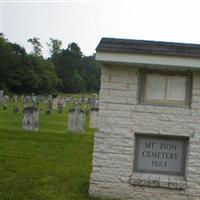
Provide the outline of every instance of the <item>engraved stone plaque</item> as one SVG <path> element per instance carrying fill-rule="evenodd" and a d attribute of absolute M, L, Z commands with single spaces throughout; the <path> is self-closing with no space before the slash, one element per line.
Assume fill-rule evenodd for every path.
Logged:
<path fill-rule="evenodd" d="M 26 107 L 28 108 L 24 108 L 24 110 L 23 127 L 24 130 L 31 130 L 38 131 L 39 129 L 39 110 L 37 108 L 33 107 Z"/>
<path fill-rule="evenodd" d="M 187 147 L 187 138 L 179 137 L 152 136 L 142 135 L 137 134 L 136 137 L 135 161 L 135 171 L 139 172 L 154 173 L 162 174 L 177 175 L 184 175 L 185 167 L 185 163 Z"/>

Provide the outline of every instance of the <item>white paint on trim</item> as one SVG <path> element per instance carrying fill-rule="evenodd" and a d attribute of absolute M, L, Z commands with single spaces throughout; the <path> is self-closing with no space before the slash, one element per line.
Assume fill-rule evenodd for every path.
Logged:
<path fill-rule="evenodd" d="M 195 68 L 199 68 L 200 70 L 200 58 L 183 57 L 171 56 L 154 55 L 140 54 L 121 53 L 111 52 L 97 52 L 96 55 L 96 60 L 98 61 L 122 63 L 142 64 L 160 65 L 171 66 L 184 67 Z"/>

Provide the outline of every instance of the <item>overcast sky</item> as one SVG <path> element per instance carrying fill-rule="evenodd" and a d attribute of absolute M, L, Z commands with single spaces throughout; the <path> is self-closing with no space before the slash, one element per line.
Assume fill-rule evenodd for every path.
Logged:
<path fill-rule="evenodd" d="M 3 32 L 6 38 L 12 42 L 15 42 L 25 47 L 29 53 L 31 50 L 31 45 L 27 42 L 28 38 L 35 37 L 40 38 L 43 46 L 43 55 L 47 57 L 48 53 L 46 43 L 50 37 L 62 40 L 63 44 L 63 48 L 67 48 L 68 43 L 75 42 L 79 44 L 84 55 L 90 55 L 95 52 L 95 49 L 102 37 L 107 37 L 150 40 L 166 41 L 192 43 L 200 43 L 200 1 L 198 0 L 137 0 L 96 0 L 90 1 L 82 0 L 78 1 L 68 0 L 57 1 L 33 0 L 0 0 L 1 4 L 0 15 L 0 32 Z"/>

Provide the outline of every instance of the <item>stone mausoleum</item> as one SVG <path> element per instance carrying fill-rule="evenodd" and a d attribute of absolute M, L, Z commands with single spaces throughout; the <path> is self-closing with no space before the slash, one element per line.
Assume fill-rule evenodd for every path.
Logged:
<path fill-rule="evenodd" d="M 144 200 L 200 200 L 200 45 L 179 43 L 104 38 L 100 42 L 97 48 L 96 58 L 102 66 L 99 113 L 99 122 L 97 131 L 95 135 L 95 140 L 93 158 L 93 166 L 90 181 L 89 193 L 92 196 L 121 199 Z"/>

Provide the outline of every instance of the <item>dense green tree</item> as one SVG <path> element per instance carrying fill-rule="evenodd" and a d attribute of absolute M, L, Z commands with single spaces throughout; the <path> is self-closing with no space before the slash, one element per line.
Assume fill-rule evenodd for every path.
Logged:
<path fill-rule="evenodd" d="M 91 92 L 95 92 L 99 91 L 100 83 L 100 75 L 101 75 L 100 71 L 100 67 L 99 63 L 95 60 L 95 55 L 91 56 L 83 57 L 82 62 L 83 67 L 81 68 L 83 69 L 81 75 L 82 73 L 82 76 L 85 81 L 85 83 L 86 91 Z"/>
<path fill-rule="evenodd" d="M 82 64 L 81 66 L 82 53 L 79 46 L 75 43 L 70 43 L 67 48 L 68 49 L 63 49 L 61 53 L 56 55 L 57 56 L 52 57 L 52 60 L 55 66 L 56 71 L 58 76 L 62 81 L 62 83 L 59 87 L 58 89 L 63 92 L 71 92 L 69 93 L 76 92 L 85 92 L 86 90 L 85 86 L 85 82 L 81 74 L 81 70 Z"/>
<path fill-rule="evenodd" d="M 67 48 L 67 50 L 72 54 L 70 55 L 76 56 L 81 58 L 83 55 L 83 53 L 82 53 L 80 48 L 77 43 L 72 42 L 71 44 L 70 42 Z"/>
<path fill-rule="evenodd" d="M 50 38 L 50 40 L 51 41 L 47 42 L 47 46 L 49 47 L 49 51 L 51 56 L 55 56 L 57 54 L 61 53 L 61 51 L 62 41 L 57 39 Z"/>
<path fill-rule="evenodd" d="M 41 57 L 36 56 L 32 55 L 28 55 L 29 63 L 29 72 L 33 78 L 32 77 L 31 82 L 28 80 L 26 80 L 27 85 L 30 89 L 31 86 L 29 85 L 32 85 L 32 90 L 35 92 L 40 93 L 42 92 L 47 93 L 52 91 L 55 90 L 56 86 L 59 82 L 59 80 L 55 72 L 54 66 L 52 62 L 49 60 L 45 60 Z"/>
<path fill-rule="evenodd" d="M 34 54 L 27 54 L 24 48 L 17 44 L 8 42 L 1 34 L 0 39 L 0 78 L 1 76 L 0 83 L 0 89 L 8 90 L 12 92 L 19 93 L 33 93 L 31 92 L 40 93 L 47 93 L 55 90 L 57 85 L 59 82 L 53 63 L 49 60 L 46 60 L 42 57 Z"/>
<path fill-rule="evenodd" d="M 7 41 L 4 37 L 3 34 L 1 34 L 0 39 L 0 78 L 1 76 L 0 81 L 0 88 L 6 90 L 7 88 L 7 81 L 9 77 L 9 72 L 8 70 L 9 66 L 11 63 L 12 58 L 10 59 L 8 59 L 11 54 L 11 48 Z"/>
<path fill-rule="evenodd" d="M 33 54 L 36 56 L 41 56 L 42 48 L 42 46 L 39 40 L 41 39 L 34 37 L 33 38 L 29 38 L 28 41 L 29 42 L 33 45 Z"/>
<path fill-rule="evenodd" d="M 16 44 L 9 43 L 11 48 L 10 58 L 12 58 L 11 61 L 11 62 L 7 68 L 7 70 L 9 73 L 9 77 L 7 80 L 7 85 L 10 91 L 16 92 L 17 93 L 24 92 L 25 88 L 24 86 L 25 80 L 24 80 L 27 76 L 27 71 L 29 70 L 28 65 L 29 67 L 29 63 L 28 59 L 27 54 L 24 48 Z M 30 77 L 29 78 L 30 80 Z"/>
<path fill-rule="evenodd" d="M 59 40 L 50 38 L 49 49 L 50 47 L 51 57 L 45 60 L 41 55 L 41 45 L 38 38 L 34 38 L 27 40 L 33 44 L 34 52 L 33 54 L 27 54 L 24 48 L 17 44 L 10 42 L 4 38 L 3 34 L 0 34 L 0 89 L 8 90 L 15 93 L 48 93 L 58 91 L 70 93 L 79 92 L 96 92 L 99 90 L 100 76 L 100 69 L 99 65 L 95 60 L 94 56 L 84 56 L 79 46 L 75 42 L 70 43 L 66 49 L 61 49 L 62 42 Z"/>

